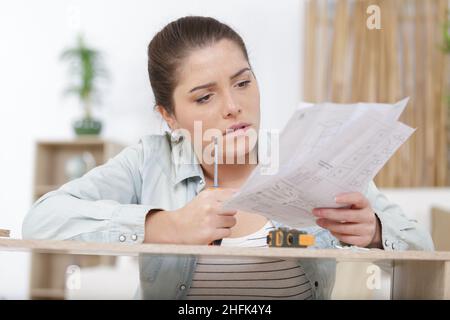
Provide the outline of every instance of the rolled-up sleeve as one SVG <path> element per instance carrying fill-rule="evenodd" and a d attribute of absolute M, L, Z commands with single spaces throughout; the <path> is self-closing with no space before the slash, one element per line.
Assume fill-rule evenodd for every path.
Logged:
<path fill-rule="evenodd" d="M 381 228 L 383 248 L 386 250 L 434 250 L 434 247 L 432 239 L 428 231 L 415 220 L 408 218 L 403 211 L 400 206 L 389 201 L 387 197 L 379 191 L 373 182 L 368 185 L 367 197 L 373 209 L 381 224 Z"/>
<path fill-rule="evenodd" d="M 40 239 L 75 240 L 93 242 L 121 242 L 136 243 L 143 242 L 145 230 L 145 219 L 148 212 L 157 207 L 150 205 L 140 205 L 140 199 L 142 184 L 143 147 L 142 142 L 137 145 L 128 147 L 106 163 L 91 170 L 82 177 L 66 183 L 57 190 L 47 193 L 34 203 L 23 222 L 22 233 L 24 239 Z"/>

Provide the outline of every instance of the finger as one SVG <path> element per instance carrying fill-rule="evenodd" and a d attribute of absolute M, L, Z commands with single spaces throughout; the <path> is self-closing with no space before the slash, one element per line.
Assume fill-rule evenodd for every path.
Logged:
<path fill-rule="evenodd" d="M 363 219 L 363 217 L 358 210 L 343 209 L 325 208 L 315 208 L 312 212 L 314 215 L 320 218 L 324 218 L 340 222 L 344 221 L 347 222 L 361 222 Z"/>
<path fill-rule="evenodd" d="M 231 234 L 231 229 L 229 228 L 220 228 L 216 229 L 213 235 L 212 241 L 229 237 Z"/>
<path fill-rule="evenodd" d="M 210 188 L 212 189 L 208 189 L 211 197 L 220 202 L 226 201 L 227 200 L 233 196 L 238 190 L 239 189 L 233 188 Z"/>
<path fill-rule="evenodd" d="M 237 211 L 238 210 L 230 209 L 224 209 L 220 208 L 217 210 L 217 214 L 219 215 L 226 216 L 232 216 L 236 215 Z"/>
<path fill-rule="evenodd" d="M 318 219 L 316 222 L 319 226 L 328 230 L 331 232 L 350 235 L 364 235 L 368 233 L 368 229 L 367 231 L 362 224 L 356 223 L 341 223 L 326 219 Z"/>
<path fill-rule="evenodd" d="M 366 208 L 369 204 L 369 202 L 366 197 L 362 194 L 358 192 L 355 192 L 351 193 L 346 193 L 336 196 L 335 200 L 337 204 L 346 204 L 351 205 L 355 208 L 357 208 L 361 209 Z"/>
<path fill-rule="evenodd" d="M 234 209 L 223 208 L 223 206 L 221 203 L 217 202 L 212 202 L 214 203 L 210 203 L 209 205 L 211 209 L 209 212 L 213 214 L 222 215 L 234 215 L 236 214 L 238 210 Z"/>
<path fill-rule="evenodd" d="M 217 219 L 216 228 L 230 228 L 236 225 L 236 218 L 232 216 L 218 216 Z"/>

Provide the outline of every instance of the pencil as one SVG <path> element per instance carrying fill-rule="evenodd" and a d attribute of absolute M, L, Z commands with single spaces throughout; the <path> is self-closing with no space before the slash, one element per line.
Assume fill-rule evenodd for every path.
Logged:
<path fill-rule="evenodd" d="M 213 138 L 214 146 L 214 179 L 213 186 L 214 188 L 218 188 L 219 187 L 218 182 L 218 148 L 217 137 L 215 137 Z M 214 240 L 211 244 L 212 245 L 220 246 L 222 241 L 222 239 L 216 239 L 218 240 Z"/>
<path fill-rule="evenodd" d="M 213 186 L 214 188 L 218 188 L 218 148 L 217 137 L 214 137 L 214 179 Z"/>

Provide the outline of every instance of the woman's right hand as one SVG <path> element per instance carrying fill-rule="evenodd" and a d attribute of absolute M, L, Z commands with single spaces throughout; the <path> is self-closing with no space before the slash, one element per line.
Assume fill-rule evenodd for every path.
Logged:
<path fill-rule="evenodd" d="M 221 188 L 217 189 L 211 188 L 201 192 L 191 201 L 183 207 L 177 210 L 156 212 L 149 216 L 146 223 L 146 242 L 170 243 L 199 245 L 208 244 L 215 240 L 225 238 L 231 235 L 231 229 L 236 223 L 235 215 L 238 210 L 226 210 L 222 209 L 222 203 L 233 195 L 238 190 Z M 157 234 L 161 235 L 159 238 Z"/>

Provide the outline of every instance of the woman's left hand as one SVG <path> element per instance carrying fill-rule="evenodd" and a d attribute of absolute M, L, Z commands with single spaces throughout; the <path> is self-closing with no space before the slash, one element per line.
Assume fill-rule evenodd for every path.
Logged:
<path fill-rule="evenodd" d="M 313 209 L 313 213 L 317 218 L 316 223 L 321 227 L 329 230 L 336 238 L 345 243 L 362 247 L 373 247 L 382 248 L 381 235 L 381 227 L 379 221 L 365 196 L 358 192 L 340 194 L 335 200 L 337 204 L 346 204 L 350 207 L 344 208 L 317 208 Z"/>

